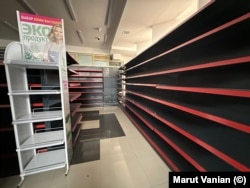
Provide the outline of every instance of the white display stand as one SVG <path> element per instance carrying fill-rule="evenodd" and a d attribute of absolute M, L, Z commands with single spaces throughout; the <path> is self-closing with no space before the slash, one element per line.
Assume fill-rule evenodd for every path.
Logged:
<path fill-rule="evenodd" d="M 70 157 L 72 153 L 70 144 L 72 143 L 71 137 L 70 126 L 67 122 L 70 122 L 69 115 L 69 109 L 66 109 L 68 101 L 64 101 L 66 98 L 64 93 L 63 78 L 63 73 L 61 73 L 61 63 L 57 64 L 49 62 L 39 62 L 24 60 L 23 55 L 23 45 L 19 42 L 12 42 L 6 47 L 4 60 L 10 101 L 12 114 L 12 123 L 14 128 L 16 143 L 20 172 L 21 181 L 18 186 L 19 188 L 22 184 L 25 176 L 33 174 L 61 168 L 66 168 L 66 175 L 68 174 Z M 50 69 L 59 70 L 60 89 L 50 90 L 33 90 L 28 87 L 27 69 Z M 60 95 L 62 107 L 58 109 L 44 109 L 44 111 L 32 111 L 30 101 L 30 95 Z M 63 125 L 60 130 L 53 131 L 49 130 L 40 133 L 36 133 L 33 127 L 33 123 L 40 122 L 56 121 L 61 120 Z M 41 153 L 36 152 L 38 148 L 51 147 L 56 148 L 58 145 L 61 148 Z"/>

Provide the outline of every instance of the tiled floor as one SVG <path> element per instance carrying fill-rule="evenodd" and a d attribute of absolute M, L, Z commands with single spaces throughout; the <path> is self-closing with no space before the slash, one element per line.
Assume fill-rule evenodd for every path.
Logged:
<path fill-rule="evenodd" d="M 37 174 L 26 177 L 24 182 L 21 188 L 168 188 L 168 173 L 170 170 L 167 166 L 147 142 L 121 110 L 117 107 L 105 107 L 101 108 L 95 108 L 94 110 L 99 110 L 99 114 L 115 114 L 126 136 L 111 138 L 100 139 L 100 160 L 98 160 L 71 165 L 68 175 L 65 177 L 65 169 L 60 169 Z M 0 179 L 0 188 L 12 188 L 16 187 L 20 180 L 19 176 L 7 177 L 9 178 Z M 96 121 L 92 124 L 94 129 L 98 128 Z M 84 127 L 83 123 L 82 128 L 91 129 L 90 125 Z M 88 111 L 94 109 L 83 109 Z"/>

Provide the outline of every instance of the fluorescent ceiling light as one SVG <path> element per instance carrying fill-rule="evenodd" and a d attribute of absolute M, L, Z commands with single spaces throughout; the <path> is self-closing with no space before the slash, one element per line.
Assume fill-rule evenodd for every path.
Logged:
<path fill-rule="evenodd" d="M 76 30 L 78 36 L 82 44 L 84 44 L 84 38 L 81 30 Z"/>
<path fill-rule="evenodd" d="M 26 0 L 22 0 L 25 5 L 29 8 L 31 12 L 37 15 L 39 14 L 34 10 L 34 9 Z"/>
<path fill-rule="evenodd" d="M 112 7 L 113 1 L 111 0 L 109 0 L 108 3 L 107 11 L 105 19 L 105 25 L 108 27 L 110 27 L 111 19 L 112 15 L 111 17 L 112 11 Z"/>
<path fill-rule="evenodd" d="M 108 37 L 108 35 L 106 34 L 104 34 L 103 46 L 106 46 L 107 41 Z"/>
<path fill-rule="evenodd" d="M 16 27 L 8 22 L 6 21 L 1 21 L 2 23 L 6 25 L 10 28 L 18 32 L 18 31 L 17 27 Z"/>
<path fill-rule="evenodd" d="M 108 42 L 107 41 L 107 39 L 108 35 L 106 33 L 104 36 L 104 43 Z"/>
<path fill-rule="evenodd" d="M 70 15 L 72 19 L 72 20 L 77 21 L 76 13 L 75 12 L 73 8 L 72 4 L 70 0 L 65 0 L 66 5 L 68 9 Z"/>

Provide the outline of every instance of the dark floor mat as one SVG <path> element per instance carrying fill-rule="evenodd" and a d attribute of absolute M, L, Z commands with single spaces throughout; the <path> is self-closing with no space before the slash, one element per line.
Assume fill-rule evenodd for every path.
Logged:
<path fill-rule="evenodd" d="M 125 136 L 125 134 L 119 123 L 119 122 L 116 117 L 115 114 L 104 114 L 100 115 L 100 128 L 104 131 L 101 133 L 103 133 L 101 138 L 103 139 L 105 138 L 109 138 Z"/>
<path fill-rule="evenodd" d="M 83 116 L 82 121 L 86 121 L 95 120 L 99 119 L 99 111 L 98 110 L 96 111 L 87 111 L 81 112 Z"/>
<path fill-rule="evenodd" d="M 75 146 L 74 149 L 73 157 L 72 158 L 71 165 L 87 162 L 98 160 L 100 160 L 100 140 L 103 139 L 118 137 L 125 136 L 125 134 L 119 123 L 119 122 L 116 117 L 115 114 L 99 114 L 99 111 L 86 111 L 81 113 L 83 113 L 83 120 L 86 121 L 95 120 L 99 120 L 99 128 L 81 130 Z"/>
<path fill-rule="evenodd" d="M 100 160 L 100 139 L 84 139 L 82 140 L 78 140 L 77 144 L 75 146 L 74 153 L 72 158 L 71 165 L 77 164 L 85 162 L 93 161 L 98 160 Z"/>

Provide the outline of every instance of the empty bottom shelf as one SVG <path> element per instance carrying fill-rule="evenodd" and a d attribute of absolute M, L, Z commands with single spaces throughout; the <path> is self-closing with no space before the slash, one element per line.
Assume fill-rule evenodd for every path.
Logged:
<path fill-rule="evenodd" d="M 24 169 L 23 173 L 20 174 L 23 175 L 23 176 L 37 173 L 55 169 L 62 168 L 66 166 L 65 149 L 59 149 L 61 150 L 48 151 L 50 152 L 39 153 L 32 158 L 32 159 Z"/>

